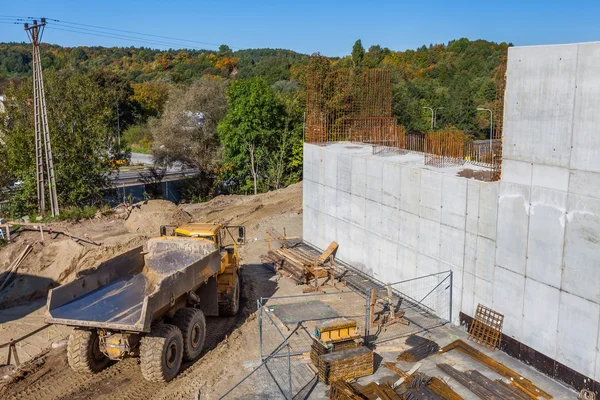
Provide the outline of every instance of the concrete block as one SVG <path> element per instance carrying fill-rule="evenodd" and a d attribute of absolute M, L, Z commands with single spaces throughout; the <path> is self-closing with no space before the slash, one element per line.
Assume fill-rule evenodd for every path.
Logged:
<path fill-rule="evenodd" d="M 485 182 L 480 182 L 481 188 L 480 187 L 479 198 L 480 202 L 479 207 L 479 212 L 478 229 L 477 234 L 480 236 L 484 236 L 490 239 L 496 240 L 498 215 L 498 190 L 499 186 L 498 182 L 487 183 Z"/>
<path fill-rule="evenodd" d="M 467 204 L 467 180 L 448 175 L 444 175 L 442 181 L 442 193 L 441 216 L 441 223 L 464 231 L 465 228 L 465 224 Z"/>
<path fill-rule="evenodd" d="M 599 288 L 600 276 L 600 199 L 596 199 L 577 195 L 568 195 L 567 222 L 565 236 L 564 261 L 562 280 L 562 289 L 594 302 L 600 305 L 600 292 Z"/>
<path fill-rule="evenodd" d="M 423 170 L 421 172 L 420 201 L 419 215 L 423 218 L 438 222 L 442 221 L 441 220 L 442 183 L 442 174 L 433 171 Z"/>
<path fill-rule="evenodd" d="M 508 159 L 562 167 L 569 167 L 573 118 L 573 112 L 576 88 L 577 54 L 577 46 L 565 45 L 561 46 L 549 46 L 510 48 L 509 52 L 505 101 L 503 157 Z"/>
<path fill-rule="evenodd" d="M 352 174 L 352 159 L 351 155 L 342 153 L 338 153 L 337 162 L 337 190 L 350 193 L 351 192 Z"/>
<path fill-rule="evenodd" d="M 418 245 L 419 243 L 418 251 L 423 254 L 438 260 L 440 252 L 440 223 L 424 218 L 419 218 L 419 228 Z"/>
<path fill-rule="evenodd" d="M 479 193 L 480 189 L 480 183 L 470 179 L 467 183 L 467 199 L 466 222 L 466 228 L 467 232 L 471 233 L 476 235 L 478 231 L 479 217 L 479 209 L 480 197 Z"/>
<path fill-rule="evenodd" d="M 504 320 L 503 333 L 516 338 L 522 338 L 523 313 L 525 285 L 525 276 L 500 267 L 496 267 L 493 286 L 493 304 L 492 308 L 505 316 Z"/>
<path fill-rule="evenodd" d="M 557 360 L 569 367 L 587 376 L 591 376 L 595 374 L 595 363 L 598 332 L 598 327 L 600 315 L 600 305 L 589 301 L 564 291 L 562 291 L 560 297 L 558 328 L 558 340 L 557 345 L 558 351 Z"/>
<path fill-rule="evenodd" d="M 535 187 L 531 191 L 531 198 L 526 275 L 538 281 L 560 289 L 562 270 L 563 251 L 567 200 L 567 193 L 563 192 Z"/>
<path fill-rule="evenodd" d="M 578 58 L 573 131 L 573 147 L 571 155 L 571 168 L 586 171 L 600 172 L 600 135 L 598 135 L 598 127 L 600 123 L 600 114 L 598 110 L 598 100 L 600 96 L 600 45 L 596 43 L 584 43 L 578 45 Z"/>
<path fill-rule="evenodd" d="M 399 211 L 400 221 L 399 238 L 398 243 L 417 250 L 419 246 L 419 219 L 420 219 L 417 215 L 403 211 Z"/>
<path fill-rule="evenodd" d="M 458 267 L 462 270 L 464 261 L 465 247 L 465 234 L 464 230 L 454 228 L 444 225 L 440 225 L 440 251 L 439 258 L 444 262 L 454 267 Z"/>
<path fill-rule="evenodd" d="M 523 321 L 523 343 L 533 348 L 554 360 L 556 357 L 556 349 L 560 290 L 532 279 L 527 278 L 525 281 L 525 287 Z"/>
<path fill-rule="evenodd" d="M 366 214 L 366 198 L 362 197 L 352 194 L 351 197 L 351 207 L 350 222 L 356 225 L 363 227 L 365 226 Z"/>
<path fill-rule="evenodd" d="M 383 164 L 380 158 L 367 158 L 366 171 L 367 176 L 366 187 L 366 198 L 375 202 L 380 203 L 382 202 L 382 196 L 383 178 L 382 174 Z"/>
<path fill-rule="evenodd" d="M 474 303 L 475 303 L 475 291 L 476 279 L 474 275 L 464 272 L 463 275 L 462 285 L 463 289 L 462 292 L 461 311 L 473 318 L 476 310 Z"/>
<path fill-rule="evenodd" d="M 366 159 L 361 157 L 353 156 L 352 159 L 352 168 L 351 193 L 356 196 L 362 197 L 366 197 Z"/>
<path fill-rule="evenodd" d="M 508 159 L 503 156 L 502 165 L 502 176 L 501 178 L 503 182 L 512 183 L 528 186 L 530 186 L 532 181 L 533 168 L 533 164 L 530 162 L 519 161 Z"/>
<path fill-rule="evenodd" d="M 497 238 L 496 264 L 520 274 L 525 275 L 527 243 L 530 195 L 530 188 L 520 185 L 501 182 L 498 207 L 498 221 L 502 221 L 498 225 Z"/>
<path fill-rule="evenodd" d="M 464 256 L 464 268 L 465 272 L 475 276 L 476 272 L 477 248 L 477 242 L 478 236 L 470 233 L 466 233 L 465 237 Z"/>
<path fill-rule="evenodd" d="M 569 187 L 569 194 L 576 194 L 590 197 L 599 198 L 598 188 L 600 188 L 600 173 L 590 172 L 585 171 L 571 170 L 570 176 Z"/>
<path fill-rule="evenodd" d="M 403 280 L 412 279 L 417 276 L 417 253 L 414 249 L 404 246 L 400 244 L 398 247 L 398 254 L 397 258 L 400 271 L 400 275 L 398 280 Z"/>
<path fill-rule="evenodd" d="M 476 276 L 490 282 L 493 282 L 495 266 L 495 242 L 487 238 L 481 236 L 477 236 L 476 262 L 475 273 Z"/>
<path fill-rule="evenodd" d="M 422 169 L 405 167 L 401 169 L 401 180 L 402 184 L 400 204 L 400 209 L 407 212 L 417 215 L 419 215 L 420 203 L 420 178 Z"/>
<path fill-rule="evenodd" d="M 326 151 L 323 157 L 323 164 L 324 172 L 323 170 L 324 180 L 324 185 L 337 190 L 337 163 L 338 153 L 333 151 Z"/>
<path fill-rule="evenodd" d="M 367 199 L 366 202 L 366 217 L 365 228 L 369 231 L 379 234 L 381 233 L 382 216 L 381 203 L 372 201 Z"/>
<path fill-rule="evenodd" d="M 335 211 L 336 218 L 341 220 L 348 221 L 352 221 L 352 195 L 348 192 L 337 190 L 336 193 L 336 201 L 337 203 Z"/>
<path fill-rule="evenodd" d="M 568 190 L 569 180 L 569 169 L 538 164 L 533 164 L 533 169 L 532 186 L 556 190 L 565 192 Z"/>
<path fill-rule="evenodd" d="M 401 226 L 400 215 L 400 211 L 395 208 L 389 207 L 385 205 L 381 205 L 381 224 L 380 228 L 382 236 L 396 243 L 398 242 L 399 232 Z"/>
<path fill-rule="evenodd" d="M 401 170 L 403 167 L 395 163 L 384 162 L 382 169 L 383 184 L 382 189 L 382 204 L 396 209 L 400 209 L 400 202 L 402 187 L 401 175 Z"/>

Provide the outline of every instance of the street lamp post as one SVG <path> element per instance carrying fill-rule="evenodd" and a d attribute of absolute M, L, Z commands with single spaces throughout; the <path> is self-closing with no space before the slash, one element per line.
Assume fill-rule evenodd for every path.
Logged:
<path fill-rule="evenodd" d="M 434 126 L 435 112 L 433 108 L 431 107 L 425 107 L 424 105 L 423 109 L 429 109 L 431 112 L 432 119 L 431 120 L 431 130 L 433 130 Z"/>
<path fill-rule="evenodd" d="M 493 114 L 492 110 L 485 108 L 477 108 L 478 111 L 488 111 L 490 114 L 490 137 L 489 139 L 490 153 L 492 156 L 493 159 L 492 145 L 492 141 L 493 123 Z"/>

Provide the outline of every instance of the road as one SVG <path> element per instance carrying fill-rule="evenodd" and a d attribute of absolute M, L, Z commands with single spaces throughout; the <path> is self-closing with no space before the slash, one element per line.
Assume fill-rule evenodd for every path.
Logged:
<path fill-rule="evenodd" d="M 139 153 L 131 153 L 131 162 L 132 166 L 120 168 L 120 169 L 113 178 L 114 185 L 119 187 L 133 185 L 141 183 L 140 178 L 144 175 L 151 176 L 150 172 L 152 167 L 154 166 L 153 157 L 150 155 Z M 188 178 L 197 174 L 197 169 L 193 168 L 186 168 L 176 162 L 173 166 L 169 166 L 162 179 L 162 181 L 168 181 Z"/>

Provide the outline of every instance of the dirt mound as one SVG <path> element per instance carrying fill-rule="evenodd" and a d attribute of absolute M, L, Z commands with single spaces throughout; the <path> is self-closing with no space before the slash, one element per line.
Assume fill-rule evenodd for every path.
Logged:
<path fill-rule="evenodd" d="M 126 227 L 130 232 L 152 236 L 158 235 L 159 231 L 161 225 L 178 225 L 190 221 L 190 216 L 173 203 L 165 200 L 151 200 L 134 208 L 125 223 Z"/>

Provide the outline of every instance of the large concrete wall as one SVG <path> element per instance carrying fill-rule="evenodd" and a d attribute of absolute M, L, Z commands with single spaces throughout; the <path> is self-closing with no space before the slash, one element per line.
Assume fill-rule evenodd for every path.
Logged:
<path fill-rule="evenodd" d="M 472 316 L 478 302 L 491 307 L 505 315 L 504 333 L 586 376 L 600 381 L 600 130 L 600 43 L 572 45 L 511 48 L 509 52 L 505 115 L 504 150 L 501 182 L 488 183 L 456 176 L 457 170 L 425 167 L 418 155 L 374 156 L 369 146 L 335 144 L 324 147 L 305 144 L 304 169 L 304 238 L 323 249 L 334 239 L 340 244 L 339 257 L 384 281 L 396 281 L 450 269 L 454 272 L 453 323 L 460 311 Z"/>

